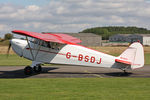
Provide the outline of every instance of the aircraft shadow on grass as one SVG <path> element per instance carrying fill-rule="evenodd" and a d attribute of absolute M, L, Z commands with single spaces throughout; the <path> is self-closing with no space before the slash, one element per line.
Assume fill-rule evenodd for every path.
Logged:
<path fill-rule="evenodd" d="M 61 71 L 57 72 L 59 71 L 54 72 L 51 70 L 60 69 L 56 67 L 44 67 L 42 72 L 41 73 L 42 74 L 49 74 L 54 75 L 51 77 L 61 77 L 59 78 L 66 77 L 99 77 L 95 75 L 97 75 L 105 77 L 127 77 L 131 75 L 133 74 L 129 72 L 128 73 L 118 72 L 102 73 L 94 73 L 78 72 L 59 72 Z M 40 73 L 35 73 L 31 75 L 26 75 L 24 74 L 24 70 L 22 69 L 18 69 L 20 70 L 6 71 L 0 71 L 0 78 L 27 78 L 40 74 Z M 42 77 L 44 77 L 43 75 Z M 37 77 L 38 79 L 38 76 Z"/>

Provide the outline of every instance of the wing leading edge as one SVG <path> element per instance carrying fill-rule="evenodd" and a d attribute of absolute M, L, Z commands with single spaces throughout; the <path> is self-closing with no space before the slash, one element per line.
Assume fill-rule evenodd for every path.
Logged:
<path fill-rule="evenodd" d="M 52 34 L 53 33 L 47 33 L 43 34 L 41 33 L 31 32 L 20 30 L 13 30 L 12 32 L 16 34 L 18 34 L 31 37 L 35 38 L 48 42 L 55 42 L 65 44 L 74 44 L 82 42 L 81 41 L 81 40 L 76 38 L 69 35 L 56 33 Z"/>

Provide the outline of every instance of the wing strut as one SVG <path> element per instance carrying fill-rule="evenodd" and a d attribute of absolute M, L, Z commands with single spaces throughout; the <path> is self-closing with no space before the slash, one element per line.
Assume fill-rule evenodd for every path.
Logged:
<path fill-rule="evenodd" d="M 36 46 L 38 46 L 36 54 L 34 55 L 32 50 L 35 50 L 36 49 L 35 42 L 33 48 L 31 48 L 31 45 L 30 45 L 28 37 L 26 37 L 27 41 L 30 51 L 30 52 L 32 56 L 33 61 L 35 61 L 40 50 L 41 46 L 44 41 L 40 40 L 39 43 L 40 44 Z"/>
<path fill-rule="evenodd" d="M 40 40 L 39 43 L 40 46 L 39 46 L 35 56 L 35 61 L 36 59 L 36 58 L 40 50 L 41 46 L 44 41 Z M 41 41 L 42 41 L 42 42 L 41 43 Z M 35 45 L 35 44 L 34 43 L 34 45 Z"/>
<path fill-rule="evenodd" d="M 30 52 L 32 56 L 33 62 L 35 60 L 34 57 L 31 47 L 29 43 L 28 37 L 26 35 L 26 39 L 30 50 Z"/>

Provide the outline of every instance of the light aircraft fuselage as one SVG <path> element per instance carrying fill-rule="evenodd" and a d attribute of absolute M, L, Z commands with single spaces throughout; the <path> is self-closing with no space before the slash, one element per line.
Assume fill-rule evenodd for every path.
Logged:
<path fill-rule="evenodd" d="M 12 32 L 14 33 L 24 35 L 26 36 L 26 39 L 12 39 L 11 42 L 12 47 L 16 54 L 32 61 L 32 65 L 25 68 L 25 73 L 30 74 L 30 70 L 31 72 L 33 67 L 35 71 L 39 72 L 41 71 L 41 67 L 40 65 L 44 63 L 54 64 L 58 64 L 77 65 L 85 66 L 96 67 L 116 68 L 123 70 L 123 71 L 128 70 L 139 68 L 143 66 L 144 64 L 144 55 L 143 46 L 138 42 L 136 42 L 130 45 L 121 55 L 117 57 L 94 50 L 77 44 L 81 42 L 79 39 L 63 34 L 57 34 L 59 33 L 53 34 L 50 33 L 44 34 L 19 30 L 16 30 Z M 32 39 L 28 39 L 28 37 L 32 37 Z"/>

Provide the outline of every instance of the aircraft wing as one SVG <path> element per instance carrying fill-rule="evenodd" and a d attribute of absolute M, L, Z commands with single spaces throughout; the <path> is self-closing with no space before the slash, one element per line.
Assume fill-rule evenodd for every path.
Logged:
<path fill-rule="evenodd" d="M 43 34 L 41 33 L 31 32 L 20 30 L 13 30 L 12 32 L 16 34 L 18 34 L 31 37 L 35 38 L 48 42 L 55 42 L 65 44 L 74 44 L 82 42 L 81 41 L 81 40 L 76 38 L 69 35 L 56 33 L 52 34 L 53 33 L 47 33 Z"/>

